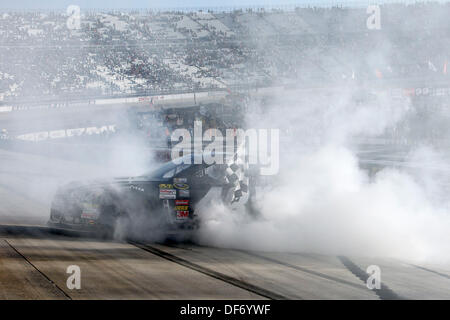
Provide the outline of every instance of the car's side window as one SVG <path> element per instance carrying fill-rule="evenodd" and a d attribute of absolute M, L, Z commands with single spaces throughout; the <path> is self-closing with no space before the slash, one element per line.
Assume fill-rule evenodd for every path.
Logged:
<path fill-rule="evenodd" d="M 176 175 L 178 177 L 194 177 L 198 178 L 199 177 L 203 177 L 204 173 L 204 169 L 203 166 L 199 165 L 195 165 L 185 164 L 178 167 L 186 166 L 185 167 L 179 170 Z"/>
<path fill-rule="evenodd" d="M 193 173 L 193 176 L 199 178 L 203 177 L 204 175 L 204 168 L 201 166 L 197 168 L 196 169 Z"/>
<path fill-rule="evenodd" d="M 219 180 L 225 175 L 223 173 L 224 169 L 219 165 L 211 165 L 205 169 L 205 175 L 206 175 L 214 179 Z"/>

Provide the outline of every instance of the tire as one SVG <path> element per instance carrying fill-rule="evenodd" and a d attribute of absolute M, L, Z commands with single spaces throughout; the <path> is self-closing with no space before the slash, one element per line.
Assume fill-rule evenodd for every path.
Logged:
<path fill-rule="evenodd" d="M 131 236 L 130 232 L 131 228 L 131 221 L 128 215 L 126 214 L 121 214 L 116 218 L 115 222 L 113 235 L 114 239 L 121 240 L 125 240 Z"/>
<path fill-rule="evenodd" d="M 117 214 L 114 207 L 108 205 L 106 206 L 102 206 L 101 210 L 100 215 L 98 218 L 99 230 L 99 236 L 103 239 L 112 239 L 114 238 L 115 228 L 117 218 Z"/>
<path fill-rule="evenodd" d="M 114 229 L 112 226 L 104 225 L 100 228 L 100 230 L 99 235 L 101 239 L 108 240 L 110 240 L 114 238 Z"/>

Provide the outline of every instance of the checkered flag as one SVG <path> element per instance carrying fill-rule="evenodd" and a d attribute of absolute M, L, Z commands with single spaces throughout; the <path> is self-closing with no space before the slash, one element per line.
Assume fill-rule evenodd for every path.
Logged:
<path fill-rule="evenodd" d="M 244 145 L 241 145 L 231 159 L 226 163 L 225 174 L 225 179 L 229 187 L 227 190 L 227 199 L 230 199 L 231 204 L 238 202 L 243 198 L 248 198 L 247 196 L 249 192 L 249 180 L 248 173 L 249 165 L 246 159 Z"/>

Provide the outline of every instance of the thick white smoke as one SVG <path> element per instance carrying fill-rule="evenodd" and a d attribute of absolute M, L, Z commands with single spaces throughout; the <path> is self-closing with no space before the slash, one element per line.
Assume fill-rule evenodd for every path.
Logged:
<path fill-rule="evenodd" d="M 269 113 L 256 120 L 271 119 L 270 127 L 278 126 L 292 135 L 281 144 L 281 172 L 270 186 L 258 191 L 256 202 L 261 218 L 251 219 L 240 211 L 231 211 L 223 205 L 212 200 L 206 204 L 201 212 L 204 223 L 198 240 L 204 244 L 248 249 L 374 256 L 383 256 L 414 260 L 450 261 L 450 222 L 442 180 L 445 164 L 441 154 L 430 147 L 418 147 L 407 156 L 398 168 L 386 167 L 371 178 L 367 171 L 360 168 L 354 138 L 377 137 L 402 119 L 410 109 L 408 101 L 396 101 L 380 94 L 371 102 L 357 104 L 351 99 L 351 90 L 326 97 L 305 96 L 299 92 L 279 95 L 274 98 Z M 261 126 L 270 125 L 264 121 Z"/>

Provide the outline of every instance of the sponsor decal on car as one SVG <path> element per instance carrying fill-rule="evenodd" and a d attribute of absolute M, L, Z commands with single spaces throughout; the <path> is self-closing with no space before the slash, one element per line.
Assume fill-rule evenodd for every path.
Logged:
<path fill-rule="evenodd" d="M 178 211 L 185 211 L 189 209 L 189 207 L 187 206 L 175 206 L 175 210 Z"/>
<path fill-rule="evenodd" d="M 175 205 L 183 205 L 188 206 L 189 204 L 189 200 L 175 200 Z"/>
<path fill-rule="evenodd" d="M 174 178 L 173 181 L 174 184 L 179 183 L 187 183 L 187 178 Z"/>
<path fill-rule="evenodd" d="M 81 218 L 88 219 L 95 219 L 97 218 L 97 214 L 92 213 L 88 213 L 84 212 L 81 214 Z"/>
<path fill-rule="evenodd" d="M 174 189 L 160 189 L 159 199 L 176 199 L 176 190 Z"/>
<path fill-rule="evenodd" d="M 173 185 L 171 184 L 159 184 L 159 188 L 162 189 L 173 189 Z"/>
<path fill-rule="evenodd" d="M 189 211 L 176 211 L 176 219 L 181 220 L 187 219 L 189 216 Z"/>
<path fill-rule="evenodd" d="M 181 190 L 185 190 L 189 189 L 189 185 L 184 183 L 175 183 L 174 186 L 177 189 Z"/>
<path fill-rule="evenodd" d="M 99 208 L 97 204 L 89 203 L 88 204 L 87 202 L 82 204 L 82 212 L 80 216 L 80 218 L 85 219 L 94 220 L 92 219 L 97 219 L 99 215 Z"/>
<path fill-rule="evenodd" d="M 186 198 L 190 197 L 190 190 L 179 190 L 179 195 L 180 197 L 184 197 Z"/>

